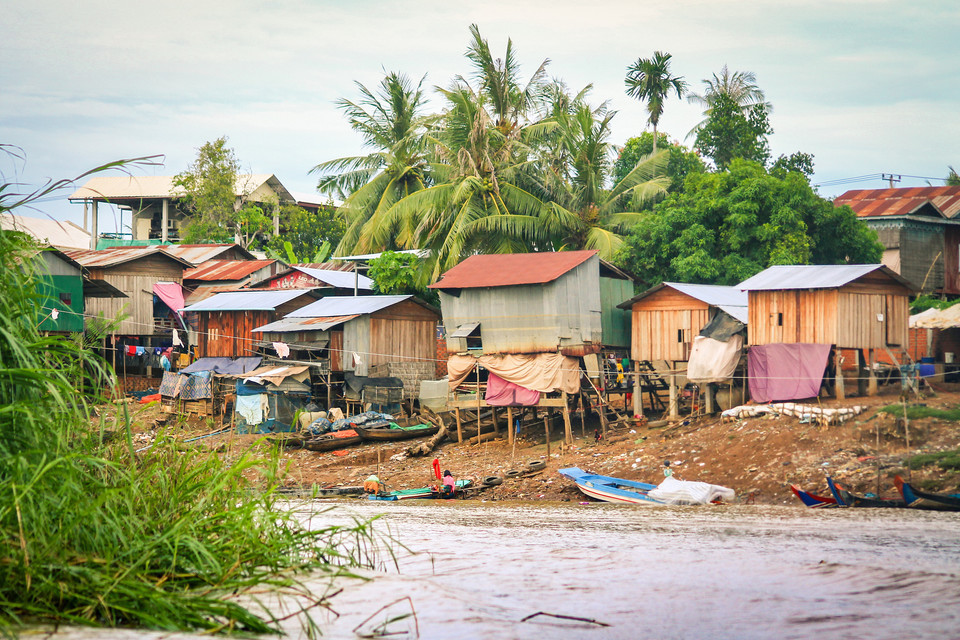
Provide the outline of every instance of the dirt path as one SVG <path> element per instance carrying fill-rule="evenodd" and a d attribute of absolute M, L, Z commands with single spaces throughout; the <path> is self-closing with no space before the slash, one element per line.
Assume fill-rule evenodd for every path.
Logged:
<path fill-rule="evenodd" d="M 766 504 L 799 504 L 788 489 L 792 482 L 815 492 L 826 492 L 824 470 L 856 492 L 872 492 L 893 498 L 893 474 L 906 474 L 902 459 L 916 453 L 957 449 L 960 444 L 960 423 L 930 418 L 909 421 L 909 450 L 902 422 L 876 409 L 899 402 L 899 388 L 888 387 L 876 397 L 824 400 L 822 407 L 865 406 L 865 412 L 841 425 L 822 427 L 791 417 L 758 417 L 726 422 L 717 416 L 685 421 L 660 428 L 636 427 L 613 429 L 598 443 L 589 420 L 584 438 L 575 419 L 575 445 L 561 448 L 562 426 L 553 431 L 549 458 L 542 427 L 520 437 L 515 450 L 502 439 L 476 445 L 446 441 L 428 457 L 407 457 L 404 452 L 411 442 L 360 445 L 338 452 L 283 451 L 281 455 L 289 464 L 287 487 L 359 486 L 368 475 L 376 473 L 393 490 L 436 484 L 431 465 L 434 456 L 457 477 L 478 480 L 486 476 L 506 476 L 511 469 L 526 470 L 531 461 L 541 460 L 547 465 L 543 470 L 516 478 L 506 477 L 502 485 L 480 492 L 480 500 L 585 500 L 574 485 L 556 472 L 562 467 L 577 466 L 594 473 L 657 483 L 662 477 L 663 460 L 670 459 L 678 479 L 703 481 L 734 488 L 740 500 Z M 148 446 L 158 428 L 164 428 L 183 441 L 212 432 L 220 425 L 208 420 L 169 421 L 158 427 L 159 407 L 132 405 L 136 448 Z M 195 439 L 183 446 L 199 447 L 229 459 L 249 449 L 265 454 L 270 446 L 261 436 L 221 434 Z M 935 491 L 953 491 L 960 485 L 960 472 L 943 470 L 935 465 L 911 472 L 913 482 Z M 931 407 L 953 409 L 960 407 L 960 385 L 938 385 L 936 393 L 915 401 Z M 106 427 L 112 426 L 114 407 L 108 405 L 102 412 Z"/>

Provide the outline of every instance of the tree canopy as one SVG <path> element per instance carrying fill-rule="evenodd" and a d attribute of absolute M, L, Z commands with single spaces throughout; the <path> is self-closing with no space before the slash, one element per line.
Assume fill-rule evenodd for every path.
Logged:
<path fill-rule="evenodd" d="M 871 263 L 880 261 L 882 250 L 875 233 L 860 222 L 849 207 L 837 207 L 815 193 L 802 173 L 790 172 L 780 175 L 769 173 L 758 163 L 735 158 L 727 171 L 689 175 L 684 193 L 675 193 L 657 205 L 634 227 L 618 257 L 618 262 L 649 286 L 665 281 L 732 285 L 770 266 L 781 264 L 808 264 Z"/>

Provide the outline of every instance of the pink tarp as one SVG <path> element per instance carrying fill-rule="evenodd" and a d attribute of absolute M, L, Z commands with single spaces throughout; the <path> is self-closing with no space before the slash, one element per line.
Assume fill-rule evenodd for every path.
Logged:
<path fill-rule="evenodd" d="M 759 403 L 793 400 L 816 397 L 819 392 L 831 348 L 830 344 L 810 344 L 800 343 L 788 344 L 779 343 L 751 347 L 748 356 L 748 370 L 750 394 L 753 401 Z"/>
<path fill-rule="evenodd" d="M 186 331 L 187 327 L 184 321 L 181 311 L 185 306 L 182 286 L 177 283 L 158 282 L 153 285 L 153 293 L 159 297 L 173 312 L 179 321 L 182 328 Z"/>
<path fill-rule="evenodd" d="M 490 406 L 533 406 L 539 403 L 540 391 L 531 390 L 507 381 L 493 373 L 489 373 L 485 399 Z"/>

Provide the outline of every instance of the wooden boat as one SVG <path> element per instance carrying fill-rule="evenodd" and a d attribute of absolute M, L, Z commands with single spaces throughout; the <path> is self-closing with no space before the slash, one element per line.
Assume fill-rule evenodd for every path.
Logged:
<path fill-rule="evenodd" d="M 583 494 L 606 502 L 627 503 L 645 505 L 662 505 L 666 503 L 650 498 L 646 492 L 657 488 L 657 485 L 587 473 L 576 467 L 559 469 L 560 474 L 574 481 Z"/>
<path fill-rule="evenodd" d="M 302 448 L 307 439 L 302 434 L 293 432 L 285 432 L 270 435 L 266 438 L 270 443 L 285 449 L 291 449 Z"/>
<path fill-rule="evenodd" d="M 850 492 L 837 485 L 832 478 L 828 476 L 827 479 L 828 486 L 835 499 L 838 506 L 843 507 L 866 508 L 905 508 L 906 504 L 903 500 L 897 499 L 891 500 L 857 495 Z"/>
<path fill-rule="evenodd" d="M 946 511 L 960 511 L 960 494 L 941 494 L 925 492 L 915 488 L 897 475 L 894 479 L 895 485 L 900 492 L 906 505 L 911 508 Z"/>
<path fill-rule="evenodd" d="M 368 500 L 395 501 L 407 499 L 433 499 L 445 497 L 440 492 L 432 487 L 424 487 L 420 488 L 393 491 L 377 494 L 368 495 Z M 468 487 L 473 483 L 469 480 L 464 479 L 455 481 L 457 492 Z M 456 493 L 455 495 L 449 497 L 456 497 Z"/>
<path fill-rule="evenodd" d="M 306 449 L 313 451 L 326 451 L 337 450 L 358 444 L 364 440 L 356 430 L 348 429 L 330 433 L 305 441 L 303 445 Z"/>
<path fill-rule="evenodd" d="M 428 424 L 407 427 L 393 426 L 389 428 L 366 428 L 357 426 L 353 428 L 363 440 L 372 441 L 397 441 L 429 436 L 436 434 L 439 430 L 439 426 Z"/>
<path fill-rule="evenodd" d="M 811 508 L 832 508 L 838 506 L 837 500 L 832 497 L 821 496 L 804 491 L 796 485 L 791 485 L 791 490 L 804 505 Z"/>

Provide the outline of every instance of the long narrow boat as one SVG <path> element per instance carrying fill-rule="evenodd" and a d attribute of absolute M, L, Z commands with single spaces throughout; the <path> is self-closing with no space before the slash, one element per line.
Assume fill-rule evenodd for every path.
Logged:
<path fill-rule="evenodd" d="M 874 498 L 855 494 L 844 489 L 839 485 L 837 485 L 831 477 L 827 475 L 827 482 L 832 494 L 835 498 L 838 506 L 843 507 L 866 508 L 906 508 L 906 503 L 900 499 L 891 499 Z"/>
<path fill-rule="evenodd" d="M 607 502 L 626 503 L 646 505 L 663 505 L 667 503 L 651 498 L 647 494 L 650 490 L 657 489 L 657 485 L 594 474 L 590 474 L 576 467 L 559 469 L 560 474 L 574 481 L 581 492 L 588 496 Z"/>
<path fill-rule="evenodd" d="M 348 429 L 330 433 L 305 441 L 303 447 L 312 451 L 327 451 L 336 450 L 359 444 L 363 439 L 355 429 Z"/>
<path fill-rule="evenodd" d="M 837 500 L 832 497 L 821 496 L 804 491 L 796 485 L 790 485 L 792 491 L 801 502 L 806 506 L 812 508 L 833 508 L 838 506 Z"/>
<path fill-rule="evenodd" d="M 911 508 L 946 511 L 960 511 L 960 494 L 941 494 L 925 492 L 915 488 L 897 475 L 894 479 L 895 485 L 900 492 L 907 506 Z"/>
<path fill-rule="evenodd" d="M 394 501 L 409 499 L 432 499 L 444 497 L 439 490 L 436 490 L 432 487 L 423 487 L 421 488 L 391 491 L 389 492 L 368 495 L 368 500 Z M 469 480 L 463 479 L 455 481 L 457 491 L 467 488 L 473 483 Z"/>
<path fill-rule="evenodd" d="M 436 434 L 439 430 L 439 426 L 429 425 L 417 425 L 409 427 L 392 426 L 389 428 L 364 428 L 357 425 L 354 429 L 364 440 L 371 441 L 395 441 L 404 440 L 428 436 Z"/>

